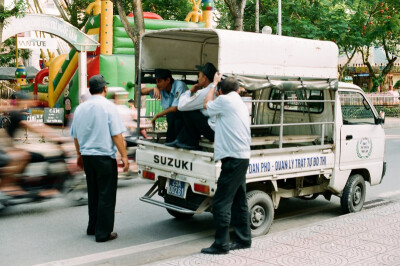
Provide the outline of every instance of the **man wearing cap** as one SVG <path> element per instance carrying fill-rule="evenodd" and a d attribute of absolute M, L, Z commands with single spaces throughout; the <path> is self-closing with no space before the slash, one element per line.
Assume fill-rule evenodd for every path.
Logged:
<path fill-rule="evenodd" d="M 211 86 L 215 74 L 217 70 L 213 64 L 209 62 L 202 66 L 198 65 L 195 67 L 200 71 L 198 77 L 198 83 L 194 85 L 191 89 L 182 94 L 179 100 L 178 109 L 181 113 L 185 125 L 175 141 L 166 143 L 167 146 L 176 147 L 187 149 L 198 149 L 199 139 L 200 141 L 201 134 L 211 141 L 214 141 L 214 135 L 215 117 L 209 117 L 208 113 L 203 107 L 204 100 Z"/>
<path fill-rule="evenodd" d="M 166 115 L 168 125 L 166 138 L 166 142 L 171 142 L 175 140 L 178 134 L 181 130 L 183 125 L 180 113 L 177 106 L 181 95 L 188 90 L 186 84 L 182 81 L 178 80 L 174 80 L 170 71 L 166 69 L 155 69 L 155 76 L 157 88 L 161 93 L 161 105 L 163 110 L 155 115 L 152 120 L 153 127 L 155 126 L 155 122 L 157 118 L 162 117 Z M 149 94 L 151 97 L 156 98 L 156 88 L 142 88 L 140 92 L 144 95 Z"/>
<path fill-rule="evenodd" d="M 121 155 L 121 159 L 124 167 L 124 171 L 128 170 L 129 164 L 122 134 L 125 130 L 117 109 L 114 104 L 105 98 L 108 92 L 107 83 L 102 75 L 95 75 L 89 79 L 89 90 L 92 96 L 78 106 L 75 111 L 73 121 L 71 127 L 71 134 L 74 138 L 74 141 L 77 154 L 77 162 L 78 166 L 83 167 L 86 175 L 88 194 L 88 198 L 89 220 L 87 230 L 87 235 L 95 235 L 96 242 L 103 242 L 117 238 L 117 233 L 113 232 L 116 197 L 118 170 L 117 171 L 116 151 L 118 150 Z"/>
<path fill-rule="evenodd" d="M 248 213 L 248 208 L 246 194 L 246 173 L 249 165 L 251 136 L 250 133 L 250 121 L 248 109 L 238 93 L 239 88 L 239 84 L 235 78 L 231 77 L 226 78 L 220 83 L 219 96 L 215 99 L 215 92 L 217 84 L 220 82 L 222 75 L 216 74 L 213 82 L 204 102 L 204 107 L 211 116 L 217 116 L 216 120 L 214 150 L 214 160 L 217 161 L 221 160 L 221 171 L 218 179 L 217 188 L 213 201 L 213 213 L 216 230 L 214 243 L 209 247 L 201 250 L 202 253 L 211 254 L 226 254 L 231 250 L 242 249 L 251 247 L 251 232 Z M 229 243 L 229 228 L 231 222 L 234 230 L 235 239 L 231 245 Z"/>

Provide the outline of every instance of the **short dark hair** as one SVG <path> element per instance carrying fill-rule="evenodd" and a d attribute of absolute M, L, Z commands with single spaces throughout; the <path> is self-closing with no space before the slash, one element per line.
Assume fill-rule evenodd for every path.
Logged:
<path fill-rule="evenodd" d="M 161 78 L 165 80 L 168 78 L 172 78 L 172 74 L 170 70 L 166 69 L 162 69 L 158 68 L 159 69 L 155 69 L 155 79 Z"/>
<path fill-rule="evenodd" d="M 130 103 L 134 104 L 134 99 L 131 99 L 127 102 Z"/>
<path fill-rule="evenodd" d="M 103 75 L 99 74 L 99 75 L 92 76 L 89 80 L 89 90 L 91 94 L 98 94 L 103 92 L 106 85 L 109 84 L 105 79 Z"/>
<path fill-rule="evenodd" d="M 216 67 L 213 64 L 209 62 L 207 62 L 204 66 L 200 65 L 196 65 L 195 67 L 207 77 L 210 82 L 213 82 L 214 76 L 217 71 Z"/>
<path fill-rule="evenodd" d="M 223 94 L 227 94 L 231 92 L 232 91 L 237 91 L 239 88 L 239 84 L 235 77 L 228 77 L 220 82 L 220 86 L 219 87 L 221 90 Z"/>

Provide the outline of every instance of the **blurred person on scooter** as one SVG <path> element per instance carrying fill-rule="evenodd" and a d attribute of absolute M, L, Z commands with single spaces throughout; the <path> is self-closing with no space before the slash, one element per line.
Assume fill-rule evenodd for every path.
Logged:
<path fill-rule="evenodd" d="M 15 94 L 16 106 L 8 107 L 6 111 L 9 113 L 10 123 L 6 130 L 1 132 L 0 153 L 5 157 L 6 155 L 9 159 L 3 159 L 3 163 L 0 163 L 0 173 L 1 177 L 0 186 L 0 192 L 7 196 L 25 196 L 29 193 L 16 183 L 22 175 L 27 165 L 31 162 L 38 162 L 43 161 L 43 157 L 40 153 L 31 152 L 18 148 L 14 146 L 14 139 L 18 130 L 23 129 L 26 133 L 28 129 L 43 136 L 58 142 L 64 142 L 68 138 L 61 137 L 51 128 L 42 124 L 31 123 L 26 120 L 26 108 L 36 106 L 36 102 L 30 98 L 27 94 L 20 92 Z M 50 197 L 59 193 L 56 189 L 51 189 L 47 190 L 38 191 L 38 196 L 45 197 Z"/>

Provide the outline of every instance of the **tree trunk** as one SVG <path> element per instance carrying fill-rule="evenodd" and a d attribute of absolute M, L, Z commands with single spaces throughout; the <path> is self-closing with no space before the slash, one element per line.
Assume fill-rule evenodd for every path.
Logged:
<path fill-rule="evenodd" d="M 381 82 L 380 86 L 383 87 L 384 84 L 386 79 L 387 74 L 389 74 L 394 64 L 397 59 L 397 57 L 393 55 L 392 57 L 390 56 L 389 49 L 386 42 L 385 38 L 382 39 L 383 46 L 385 53 L 386 58 L 388 62 L 388 63 L 383 70 L 382 69 L 381 75 L 383 78 L 382 82 Z"/>
<path fill-rule="evenodd" d="M 356 47 L 350 55 L 346 52 L 348 51 L 345 52 L 347 59 L 346 63 L 342 66 L 343 67 L 338 66 L 339 74 L 339 81 L 343 79 L 343 77 L 345 69 L 346 69 L 353 58 L 357 51 L 357 49 Z"/>
<path fill-rule="evenodd" d="M 371 48 L 367 47 L 367 51 L 365 53 L 364 50 L 361 48 L 359 48 L 359 50 L 362 56 L 363 63 L 367 66 L 370 77 L 370 81 L 368 84 L 368 88 L 369 92 L 372 88 L 373 86 L 373 79 L 376 79 L 374 70 L 369 61 L 370 49 Z"/>
<path fill-rule="evenodd" d="M 140 42 L 141 37 L 144 32 L 144 22 L 142 4 L 140 0 L 132 0 L 133 11 L 134 17 L 134 27 L 131 26 L 128 21 L 125 10 L 122 4 L 122 0 L 113 0 L 117 7 L 120 18 L 126 32 L 131 39 L 134 44 L 135 50 L 135 107 L 138 108 L 138 101 L 139 97 L 138 96 L 139 90 L 137 82 L 139 70 Z"/>
<path fill-rule="evenodd" d="M 224 1 L 228 7 L 231 14 L 234 20 L 234 30 L 241 31 L 243 30 L 243 21 L 244 11 L 246 4 L 247 1 L 245 0 L 224 0 Z"/>
<path fill-rule="evenodd" d="M 260 29 L 259 31 L 259 0 L 255 0 L 255 32 L 258 33 L 259 33 Z"/>
<path fill-rule="evenodd" d="M 3 39 L 2 41 L 2 36 L 4 24 L 4 22 L 2 18 L 0 18 L 0 46 L 1 46 Z M 4 8 L 4 0 L 0 0 L 0 14 L 3 14 L 5 9 Z"/>

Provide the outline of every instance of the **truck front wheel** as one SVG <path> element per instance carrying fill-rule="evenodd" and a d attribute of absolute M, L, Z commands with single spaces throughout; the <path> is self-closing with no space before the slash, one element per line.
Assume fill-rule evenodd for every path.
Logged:
<path fill-rule="evenodd" d="M 361 210 L 363 206 L 365 199 L 366 191 L 366 187 L 365 182 L 363 176 L 359 174 L 354 174 L 356 175 L 351 175 L 347 182 L 342 194 L 341 201 L 341 208 L 344 213 L 348 213 L 357 212 Z"/>
<path fill-rule="evenodd" d="M 251 229 L 251 233 L 252 237 L 261 236 L 267 234 L 272 224 L 274 217 L 274 209 L 272 201 L 270 196 L 266 193 L 258 190 L 254 190 L 247 193 L 247 197 L 249 212 L 249 216 Z"/>

